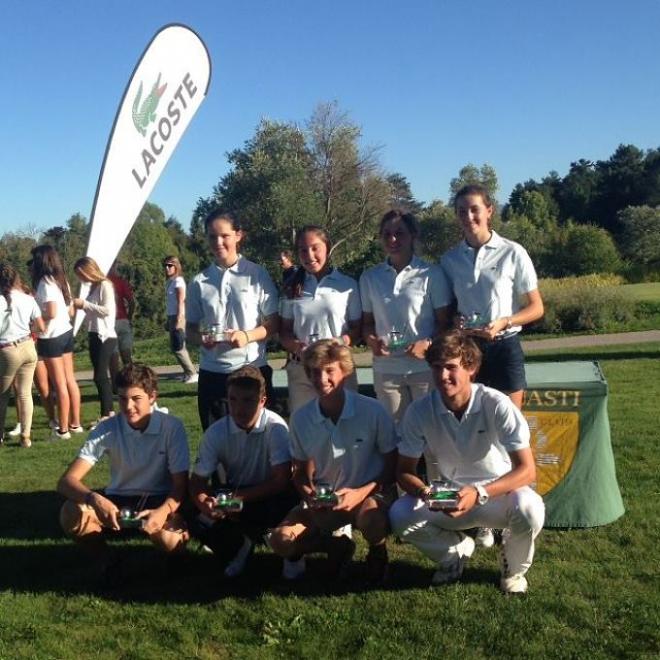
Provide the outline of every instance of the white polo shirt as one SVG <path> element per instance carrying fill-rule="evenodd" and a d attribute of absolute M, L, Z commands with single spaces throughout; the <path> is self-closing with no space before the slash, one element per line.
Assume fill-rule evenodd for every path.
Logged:
<path fill-rule="evenodd" d="M 264 268 L 240 256 L 232 267 L 225 269 L 214 263 L 193 278 L 189 286 L 186 302 L 186 316 L 189 323 L 198 324 L 205 323 L 209 324 L 220 323 L 230 329 L 251 330 L 262 324 L 264 319 L 278 312 L 278 292 L 272 280 Z M 266 341 L 248 343 L 244 348 L 231 348 L 228 343 L 219 343 L 212 348 L 200 347 L 200 369 L 218 373 L 230 373 L 245 365 L 260 367 L 266 365 Z"/>
<path fill-rule="evenodd" d="M 445 253 L 441 258 L 440 263 L 445 276 L 445 288 L 444 297 L 449 299 L 448 305 L 455 298 L 458 303 L 458 312 L 467 316 L 478 312 L 484 323 L 511 316 L 521 309 L 520 297 L 538 288 L 538 281 L 536 271 L 526 250 L 516 242 L 503 238 L 493 230 L 490 240 L 476 251 L 465 240 Z M 522 326 L 513 326 L 511 329 L 500 334 L 510 336 L 520 331 Z"/>
<path fill-rule="evenodd" d="M 178 304 L 177 289 L 182 288 L 185 295 L 186 285 L 184 278 L 180 276 L 176 276 L 176 277 L 168 279 L 166 283 L 166 316 L 176 316 L 178 311 Z"/>
<path fill-rule="evenodd" d="M 378 337 L 385 338 L 393 329 L 402 332 L 407 343 L 434 336 L 436 325 L 435 310 L 449 304 L 448 297 L 442 274 L 438 266 L 429 264 L 414 255 L 411 262 L 398 273 L 387 261 L 370 268 L 362 274 L 359 285 L 363 311 L 373 315 L 375 322 L 375 330 Z M 424 360 L 402 355 L 374 356 L 373 363 L 374 372 L 393 374 L 408 374 L 428 371 L 429 367 Z"/>
<path fill-rule="evenodd" d="M 65 302 L 63 294 L 57 283 L 49 276 L 45 276 L 39 282 L 35 294 L 35 298 L 43 313 L 47 302 L 55 302 L 55 316 L 47 322 L 44 318 L 46 327 L 44 332 L 39 334 L 39 338 L 53 338 L 61 336 L 72 329 L 69 313 L 69 307 Z"/>
<path fill-rule="evenodd" d="M 35 299 L 31 296 L 17 289 L 10 290 L 11 306 L 11 311 L 8 310 L 7 302 L 4 296 L 0 295 L 0 343 L 7 343 L 12 342 L 30 335 L 31 330 L 30 323 L 41 316 L 41 311 Z"/>
<path fill-rule="evenodd" d="M 289 449 L 290 439 L 287 424 L 277 413 L 264 408 L 256 425 L 251 431 L 247 432 L 236 425 L 232 417 L 228 415 L 213 423 L 204 434 L 193 470 L 200 477 L 207 478 L 221 466 L 227 482 L 235 488 L 260 484 L 270 480 L 272 467 L 292 461 Z"/>
<path fill-rule="evenodd" d="M 380 477 L 384 466 L 384 455 L 395 449 L 397 440 L 393 420 L 377 400 L 351 391 L 344 388 L 345 400 L 341 415 L 336 425 L 321 413 L 318 399 L 312 400 L 297 410 L 291 418 L 291 452 L 294 459 L 302 461 L 313 460 L 315 467 L 315 479 L 329 483 L 336 490 L 344 487 L 357 488 Z"/>
<path fill-rule="evenodd" d="M 106 490 L 107 495 L 167 495 L 172 489 L 171 474 L 189 471 L 189 450 L 186 432 L 181 420 L 171 415 L 155 411 L 151 415 L 147 428 L 141 432 L 130 427 L 121 413 L 100 423 L 91 433 L 77 456 L 94 466 L 105 455 L 109 456 L 111 481 Z"/>
<path fill-rule="evenodd" d="M 438 389 L 411 403 L 406 412 L 401 427 L 401 440 L 398 446 L 399 455 L 418 458 L 425 452 L 427 461 L 431 460 L 430 472 L 463 484 L 488 483 L 509 472 L 513 467 L 508 453 L 529 447 L 530 431 L 525 418 L 505 394 L 480 384 L 471 384 L 472 392 L 469 404 L 460 421 L 445 407 Z"/>
<path fill-rule="evenodd" d="M 360 321 L 362 310 L 357 281 L 334 268 L 320 280 L 306 272 L 301 298 L 281 298 L 281 318 L 294 320 L 293 331 L 297 339 L 307 342 L 310 335 L 315 334 L 321 339 L 336 338 L 348 333 L 348 321 Z"/>

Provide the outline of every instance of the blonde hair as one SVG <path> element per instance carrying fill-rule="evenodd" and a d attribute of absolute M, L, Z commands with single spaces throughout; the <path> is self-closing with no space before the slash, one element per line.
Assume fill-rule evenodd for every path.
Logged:
<path fill-rule="evenodd" d="M 303 354 L 303 366 L 306 374 L 309 378 L 312 370 L 321 368 L 335 362 L 339 363 L 342 372 L 347 376 L 353 373 L 355 368 L 351 351 L 347 346 L 342 343 L 337 339 L 325 339 L 318 341 L 306 348 Z"/>
<path fill-rule="evenodd" d="M 96 261 L 90 257 L 82 257 L 75 262 L 74 267 L 75 272 L 83 275 L 88 280 L 93 283 L 99 283 L 107 279 L 104 273 L 100 269 Z"/>
<path fill-rule="evenodd" d="M 183 272 L 182 266 L 179 259 L 173 255 L 169 255 L 164 258 L 162 263 L 164 268 L 166 264 L 170 263 L 174 264 L 174 268 L 175 272 L 173 276 L 169 276 L 166 272 L 166 278 L 173 277 L 182 276 Z"/>

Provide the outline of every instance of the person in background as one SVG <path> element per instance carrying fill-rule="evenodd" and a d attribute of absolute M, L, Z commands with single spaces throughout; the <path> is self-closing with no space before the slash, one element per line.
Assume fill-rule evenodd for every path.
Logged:
<path fill-rule="evenodd" d="M 238 251 L 245 232 L 238 218 L 228 211 L 215 210 L 205 218 L 205 229 L 208 242 L 215 259 L 214 263 L 193 278 L 189 286 L 186 303 L 186 332 L 188 340 L 201 347 L 198 393 L 198 409 L 202 427 L 205 431 L 211 423 L 227 413 L 227 400 L 226 382 L 230 374 L 245 365 L 256 366 L 265 378 L 268 401 L 273 402 L 272 369 L 266 361 L 266 340 L 278 331 L 278 295 L 276 287 L 265 269 L 241 256 Z"/>
<path fill-rule="evenodd" d="M 543 527 L 545 509 L 542 498 L 530 488 L 536 474 L 534 457 L 529 445 L 530 431 L 524 416 L 505 394 L 472 381 L 480 366 L 481 353 L 472 339 L 459 332 L 451 332 L 436 339 L 428 351 L 426 358 L 433 372 L 436 390 L 411 404 L 402 423 L 397 470 L 398 484 L 406 494 L 391 506 L 390 517 L 393 531 L 406 543 L 410 543 L 438 564 L 432 580 L 433 585 L 447 584 L 460 579 L 465 564 L 474 551 L 475 541 L 466 531 L 475 528 L 503 528 L 500 589 L 507 594 L 525 593 L 528 585 L 525 575 L 533 560 L 535 539 Z M 457 491 L 455 505 L 445 510 L 431 510 L 426 502 L 431 490 L 416 474 L 416 464 L 424 451 L 435 460 L 443 476 Z"/>
<path fill-rule="evenodd" d="M 113 384 L 113 392 L 115 392 L 114 380 L 119 370 L 119 357 L 125 366 L 132 361 L 133 341 L 132 322 L 135 310 L 135 301 L 133 291 L 128 281 L 119 275 L 114 262 L 107 275 L 113 286 L 115 298 L 116 313 L 115 324 L 115 329 L 117 336 L 117 348 L 111 358 L 110 366 L 111 380 Z"/>
<path fill-rule="evenodd" d="M 286 367 L 288 382 L 289 410 L 291 414 L 307 402 L 316 398 L 317 394 L 302 365 L 302 355 L 307 346 L 321 339 L 339 338 L 346 346 L 351 346 L 359 339 L 362 311 L 357 282 L 332 266 L 330 262 L 331 242 L 324 228 L 308 224 L 297 232 L 295 246 L 301 266 L 293 276 L 287 280 L 280 302 L 280 343 L 289 353 Z M 346 379 L 345 386 L 355 391 L 359 388 L 354 370 Z"/>
<path fill-rule="evenodd" d="M 95 260 L 90 257 L 84 257 L 77 260 L 74 266 L 74 271 L 81 283 L 91 285 L 86 299 L 74 298 L 73 307 L 84 311 L 88 329 L 89 353 L 94 372 L 93 376 L 99 397 L 100 407 L 100 422 L 114 414 L 112 384 L 110 378 L 110 362 L 117 345 L 115 326 L 116 307 L 112 283 L 103 273 Z"/>
<path fill-rule="evenodd" d="M 293 253 L 289 250 L 282 250 L 280 253 L 280 264 L 282 271 L 282 285 L 286 287 L 287 280 L 295 274 L 297 269 L 294 263 L 293 257 Z"/>
<path fill-rule="evenodd" d="M 167 327 L 169 334 L 171 351 L 184 371 L 182 381 L 187 384 L 194 384 L 198 382 L 198 375 L 196 369 L 191 360 L 185 344 L 186 336 L 185 332 L 186 324 L 185 306 L 186 298 L 186 285 L 181 264 L 177 257 L 170 255 L 163 260 L 163 266 L 165 270 L 166 284 L 166 305 Z"/>
<path fill-rule="evenodd" d="M 52 429 L 51 440 L 71 438 L 70 432 L 79 433 L 83 432 L 80 420 L 80 391 L 75 377 L 73 357 L 74 340 L 71 319 L 73 311 L 70 289 L 59 254 L 52 245 L 40 245 L 32 249 L 32 258 L 28 263 L 35 292 L 35 298 L 41 309 L 45 327 L 39 334 L 37 340 L 37 352 L 40 360 L 44 361 L 45 369 L 36 368 L 35 375 L 39 380 L 38 388 L 50 419 L 54 419 L 54 414 L 50 414 L 49 407 L 51 382 L 55 391 L 58 422 L 59 426 Z"/>
<path fill-rule="evenodd" d="M 37 361 L 37 353 L 31 334 L 32 330 L 43 331 L 44 327 L 40 309 L 34 298 L 25 292 L 19 276 L 13 267 L 5 263 L 0 263 L 0 445 L 4 442 L 4 432 L 6 412 L 12 386 L 16 387 L 16 399 L 20 429 L 20 446 L 27 448 L 31 446 L 31 432 L 33 411 L 32 384 Z"/>
<path fill-rule="evenodd" d="M 291 483 L 291 462 L 288 427 L 280 416 L 266 408 L 265 380 L 257 368 L 246 366 L 231 374 L 227 382 L 229 414 L 211 425 L 204 435 L 190 479 L 190 492 L 193 503 L 201 514 L 191 527 L 204 545 L 211 548 L 223 567 L 225 577 L 235 577 L 242 573 L 255 545 L 261 542 L 269 529 L 275 527 L 298 501 Z M 231 493 L 231 497 L 240 501 L 241 510 L 229 513 L 219 509 L 216 493 L 209 489 L 209 477 L 220 476 L 222 487 Z M 285 560 L 283 573 L 287 575 L 290 570 Z"/>
<path fill-rule="evenodd" d="M 187 490 L 189 462 L 189 450 L 186 432 L 181 419 L 151 409 L 158 395 L 157 375 L 148 366 L 130 362 L 117 376 L 120 414 L 101 422 L 91 433 L 75 459 L 60 478 L 56 490 L 67 499 L 60 511 L 60 523 L 65 533 L 88 552 L 98 564 L 105 579 L 111 582 L 118 578 L 119 566 L 117 556 L 106 544 L 106 537 L 119 533 L 128 523 L 138 528 L 162 551 L 170 553 L 182 550 L 189 538 L 185 523 L 179 511 Z M 105 455 L 109 458 L 110 484 L 104 489 L 94 490 L 82 483 L 90 471 Z"/>

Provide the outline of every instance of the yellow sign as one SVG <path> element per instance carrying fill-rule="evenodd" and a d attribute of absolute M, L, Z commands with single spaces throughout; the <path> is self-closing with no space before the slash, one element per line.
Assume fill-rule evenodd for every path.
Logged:
<path fill-rule="evenodd" d="M 535 457 L 537 473 L 536 490 L 540 495 L 544 495 L 553 489 L 566 475 L 570 469 L 576 453 L 579 437 L 579 412 L 522 411 L 523 413 L 527 420 L 531 431 L 531 447 Z"/>

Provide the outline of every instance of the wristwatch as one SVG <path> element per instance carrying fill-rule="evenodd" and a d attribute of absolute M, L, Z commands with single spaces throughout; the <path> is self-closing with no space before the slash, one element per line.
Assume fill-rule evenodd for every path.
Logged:
<path fill-rule="evenodd" d="M 477 504 L 482 506 L 488 503 L 489 499 L 489 496 L 486 490 L 483 486 L 474 484 L 474 486 L 477 492 Z"/>

